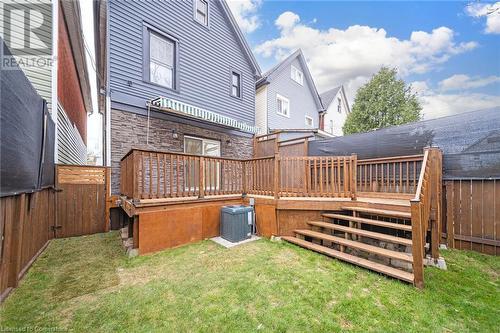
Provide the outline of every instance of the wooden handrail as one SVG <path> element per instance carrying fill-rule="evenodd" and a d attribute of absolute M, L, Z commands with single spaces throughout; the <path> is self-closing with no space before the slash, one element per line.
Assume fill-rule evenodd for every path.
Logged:
<path fill-rule="evenodd" d="M 420 201 L 420 197 L 422 193 L 422 189 L 425 173 L 426 168 L 428 163 L 429 150 L 425 149 L 423 160 L 422 164 L 419 177 L 419 180 L 416 191 L 415 196 L 412 200 L 413 201 Z"/>
<path fill-rule="evenodd" d="M 395 161 L 405 161 L 403 162 L 409 161 L 407 162 L 414 161 L 421 161 L 424 155 L 422 154 L 418 154 L 416 155 L 399 156 L 389 157 L 378 158 L 364 159 L 358 160 L 358 166 L 359 164 L 372 163 L 380 162 Z"/>

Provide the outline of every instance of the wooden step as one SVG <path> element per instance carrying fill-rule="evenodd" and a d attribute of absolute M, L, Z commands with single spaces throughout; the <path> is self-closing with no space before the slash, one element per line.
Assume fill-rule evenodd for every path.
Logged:
<path fill-rule="evenodd" d="M 389 228 L 407 231 L 412 231 L 412 227 L 409 225 L 400 224 L 396 223 L 376 220 L 346 215 L 329 213 L 325 213 L 321 215 L 329 218 L 334 218 L 356 222 L 384 227 Z"/>
<path fill-rule="evenodd" d="M 385 249 L 360 242 L 354 241 L 339 237 L 327 234 L 306 229 L 300 229 L 293 231 L 297 234 L 314 238 L 319 239 L 330 241 L 334 243 L 368 252 L 386 257 L 400 260 L 408 262 L 413 262 L 412 256 L 406 253 Z"/>
<path fill-rule="evenodd" d="M 352 255 L 345 253 L 323 246 L 293 237 L 284 236 L 281 238 L 289 242 L 314 251 L 338 259 L 363 267 L 410 283 L 413 283 L 414 279 L 413 274 L 408 272 L 377 263 Z"/>
<path fill-rule="evenodd" d="M 390 217 L 407 219 L 411 219 L 411 213 L 409 212 L 405 212 L 390 210 L 379 209 L 363 207 L 354 207 L 346 206 L 341 208 L 344 210 L 349 210 L 364 213 L 376 215 L 378 215 Z"/>
<path fill-rule="evenodd" d="M 315 226 L 349 233 L 380 240 L 403 245 L 410 246 L 412 245 L 412 240 L 404 238 L 388 235 L 381 233 L 368 231 L 360 229 L 343 226 L 332 223 L 323 222 L 317 221 L 308 221 L 308 224 Z"/>

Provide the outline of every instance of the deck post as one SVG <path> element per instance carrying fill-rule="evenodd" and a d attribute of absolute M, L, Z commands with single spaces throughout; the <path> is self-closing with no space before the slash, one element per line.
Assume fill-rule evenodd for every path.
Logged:
<path fill-rule="evenodd" d="M 280 174 L 280 170 L 279 159 L 280 161 L 279 155 L 280 154 L 276 153 L 274 159 L 274 187 L 273 185 L 274 191 L 274 197 L 275 199 L 279 199 L 279 192 Z"/>
<path fill-rule="evenodd" d="M 10 261 L 8 264 L 8 271 L 7 282 L 7 286 L 15 288 L 17 287 L 19 282 L 18 275 L 21 270 L 21 263 L 23 230 L 26 212 L 26 195 L 24 193 L 16 197 L 15 209 L 16 215 L 12 223 L 10 236 L 11 236 L 10 250 L 11 252 Z"/>
<path fill-rule="evenodd" d="M 357 196 L 357 154 L 353 153 L 351 156 L 351 179 L 352 183 L 351 192 L 351 198 L 352 200 L 356 200 Z"/>
<path fill-rule="evenodd" d="M 421 204 L 419 200 L 411 200 L 411 211 L 412 233 L 412 249 L 413 265 L 414 285 L 421 290 L 424 286 L 423 261 L 423 253 L 422 232 L 421 209 Z"/>
<path fill-rule="evenodd" d="M 204 157 L 200 157 L 199 164 L 199 185 L 198 183 L 199 189 L 199 198 L 204 198 L 205 194 L 205 161 Z"/>

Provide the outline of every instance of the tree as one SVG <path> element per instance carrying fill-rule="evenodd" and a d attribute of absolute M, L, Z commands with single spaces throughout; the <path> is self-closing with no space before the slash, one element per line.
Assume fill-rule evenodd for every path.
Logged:
<path fill-rule="evenodd" d="M 407 86 L 403 80 L 397 78 L 397 69 L 394 68 L 382 67 L 379 72 L 372 77 L 371 80 L 359 89 L 356 95 L 352 111 L 348 116 L 343 127 L 344 134 L 350 134 L 363 132 L 394 125 L 399 125 L 420 120 L 422 108 L 417 99 L 416 93 L 412 92 L 411 86 Z"/>

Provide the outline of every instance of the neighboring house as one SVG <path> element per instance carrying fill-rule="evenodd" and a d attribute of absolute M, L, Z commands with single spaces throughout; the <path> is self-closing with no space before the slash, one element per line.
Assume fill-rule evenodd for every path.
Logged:
<path fill-rule="evenodd" d="M 263 134 L 279 131 L 282 133 L 279 137 L 286 138 L 283 134 L 287 133 L 291 136 L 304 136 L 304 133 L 309 133 L 318 132 L 320 115 L 323 111 L 323 107 L 302 51 L 299 49 L 292 54 L 263 75 L 256 83 L 256 123 Z"/>
<path fill-rule="evenodd" d="M 112 193 L 119 193 L 119 160 L 132 148 L 145 148 L 166 151 L 240 158 L 252 157 L 252 137 L 255 132 L 255 80 L 260 76 L 260 69 L 229 8 L 225 1 L 198 0 L 190 1 L 125 1 L 111 0 L 108 4 L 108 48 L 109 79 L 105 90 L 109 97 L 107 108 L 111 137 L 108 141 L 112 170 Z"/>
<path fill-rule="evenodd" d="M 87 113 L 92 111 L 91 106 L 91 98 L 82 32 L 79 1 L 51 1 L 47 0 L 31 1 L 16 0 L 5 3 L 3 7 L 4 12 L 0 19 L 0 25 L 6 24 L 7 29 L 2 32 L 8 45 L 22 70 L 39 95 L 46 100 L 49 112 L 56 125 L 55 162 L 66 164 L 85 164 L 87 160 L 86 152 Z M 23 40 L 19 39 L 20 34 L 24 36 Z"/>
<path fill-rule="evenodd" d="M 343 127 L 347 117 L 350 112 L 350 107 L 345 92 L 344 88 L 342 85 L 324 92 L 320 96 L 323 104 L 326 110 L 322 117 L 320 127 L 321 130 L 334 136 L 343 136 Z"/>
<path fill-rule="evenodd" d="M 58 29 L 57 104 L 57 162 L 64 164 L 87 164 L 87 117 L 92 111 L 91 94 L 86 57 L 85 43 L 83 39 L 79 1 L 59 1 Z"/>

